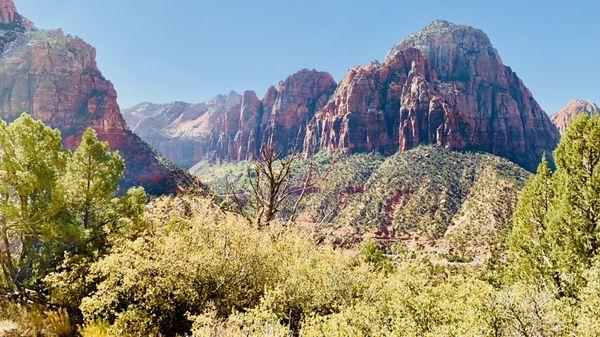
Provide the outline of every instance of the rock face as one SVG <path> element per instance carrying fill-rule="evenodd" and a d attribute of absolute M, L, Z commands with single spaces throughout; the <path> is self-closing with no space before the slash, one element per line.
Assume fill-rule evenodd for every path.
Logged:
<path fill-rule="evenodd" d="M 245 91 L 239 108 L 231 109 L 218 121 L 200 148 L 201 157 L 205 159 L 242 160 L 255 157 L 263 146 L 272 140 L 279 152 L 283 155 L 301 151 L 307 124 L 318 110 L 322 108 L 337 86 L 330 74 L 313 70 L 301 70 L 280 83 L 277 88 L 271 86 L 263 99 L 259 100 L 253 91 Z"/>
<path fill-rule="evenodd" d="M 201 160 L 199 148 L 212 129 L 217 123 L 229 110 L 239 109 L 243 96 L 231 91 L 228 95 L 220 95 L 207 102 L 196 104 L 177 102 L 166 104 L 143 103 L 128 109 L 123 110 L 123 116 L 133 131 L 160 151 L 167 158 L 183 168 L 188 168 Z"/>
<path fill-rule="evenodd" d="M 176 192 L 195 183 L 194 179 L 162 158 L 159 154 L 128 129 L 127 125 L 121 114 L 116 100 L 117 96 L 112 84 L 102 76 L 96 65 L 94 49 L 82 40 L 65 34 L 59 30 L 38 30 L 26 19 L 17 13 L 11 0 L 0 0 L 0 117 L 9 121 L 15 119 L 21 112 L 28 112 L 34 117 L 61 131 L 65 145 L 72 148 L 78 144 L 82 132 L 88 127 L 94 128 L 101 139 L 107 141 L 113 150 L 118 150 L 125 159 L 127 166 L 126 177 L 122 183 L 123 187 L 142 185 L 149 193 L 156 194 Z"/>
<path fill-rule="evenodd" d="M 534 169 L 542 152 L 553 150 L 559 137 L 558 131 L 521 81 L 511 69 L 503 65 L 499 55 L 483 32 L 467 26 L 455 25 L 445 21 L 435 21 L 420 32 L 408 37 L 392 49 L 383 64 L 376 63 L 351 69 L 326 105 L 309 124 L 309 130 L 303 149 L 309 155 L 320 150 L 349 152 L 378 151 L 386 155 L 413 148 L 421 144 L 437 144 L 448 149 L 486 151 L 509 159 L 529 169 Z"/>
<path fill-rule="evenodd" d="M 392 49 L 383 63 L 376 62 L 351 69 L 337 86 L 330 75 L 322 72 L 302 70 L 270 89 L 261 101 L 254 92 L 245 92 L 238 104 L 220 104 L 219 113 L 210 114 L 211 118 L 204 117 L 203 108 L 193 117 L 204 122 L 196 124 L 208 131 L 198 133 L 188 124 L 180 124 L 178 116 L 191 109 L 187 106 L 165 110 L 165 116 L 154 117 L 156 128 L 148 127 L 148 132 L 143 131 L 141 126 L 133 128 L 178 163 L 186 167 L 201 159 L 236 160 L 252 158 L 271 139 L 284 154 L 303 151 L 308 157 L 320 151 L 349 153 L 378 152 L 387 156 L 425 144 L 435 144 L 447 149 L 483 151 L 507 158 L 531 170 L 535 169 L 542 153 L 552 151 L 560 137 L 558 131 L 516 74 L 503 63 L 487 36 L 480 30 L 443 21 L 435 21 L 421 31 L 406 38 Z M 155 108 L 147 104 L 146 108 L 151 116 Z M 129 121 L 137 125 L 136 116 Z"/>
<path fill-rule="evenodd" d="M 557 127 L 561 134 L 565 131 L 568 126 L 573 119 L 580 114 L 585 114 L 589 115 L 596 114 L 600 114 L 600 110 L 599 106 L 595 103 L 590 101 L 584 100 L 576 100 L 571 101 L 565 105 L 561 111 L 551 117 L 551 119 L 555 126 Z"/>
<path fill-rule="evenodd" d="M 124 111 L 124 115 L 136 133 L 163 152 L 166 157 L 183 167 L 190 167 L 202 159 L 225 160 L 242 160 L 255 157 L 266 143 L 272 140 L 282 154 L 287 154 L 302 151 L 306 130 L 306 125 L 325 104 L 336 88 L 336 84 L 331 75 L 313 70 L 302 70 L 281 82 L 277 88 L 271 87 L 261 101 L 253 91 L 247 91 L 241 96 L 233 92 L 226 96 L 219 96 L 208 102 L 194 105 L 183 103 L 174 103 L 163 105 L 144 103 Z"/>

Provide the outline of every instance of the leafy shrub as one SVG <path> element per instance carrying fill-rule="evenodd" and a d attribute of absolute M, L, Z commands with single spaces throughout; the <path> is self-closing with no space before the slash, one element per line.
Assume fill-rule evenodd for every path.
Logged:
<path fill-rule="evenodd" d="M 111 253 L 92 265 L 92 276 L 100 281 L 95 292 L 83 300 L 81 308 L 88 321 L 108 321 L 122 336 L 136 331 L 182 333 L 190 330 L 192 324 L 185 315 L 200 315 L 210 308 L 215 308 L 217 317 L 226 318 L 233 311 L 241 311 L 260 306 L 271 312 L 280 320 L 292 325 L 299 324 L 306 314 L 314 312 L 329 313 L 357 298 L 368 284 L 367 266 L 362 266 L 353 252 L 317 245 L 310 237 L 298 231 L 278 228 L 259 230 L 246 224 L 239 216 L 224 212 L 206 199 L 176 198 L 161 198 L 154 202 L 147 214 L 148 230 L 144 236 L 116 246 Z"/>
<path fill-rule="evenodd" d="M 248 336 L 259 337 L 291 337 L 292 333 L 290 329 L 280 323 L 276 315 L 270 312 L 252 310 L 246 314 L 234 313 L 226 319 L 220 319 L 213 308 L 201 315 L 190 317 L 193 321 L 192 332 L 192 337 L 217 337 L 221 336 L 234 337 L 244 337 Z"/>
<path fill-rule="evenodd" d="M 305 321 L 303 337 L 329 336 L 384 336 L 415 337 L 420 336 L 437 337 L 452 336 L 471 337 L 522 336 L 572 336 L 574 331 L 570 305 L 555 298 L 552 293 L 536 290 L 526 287 L 496 290 L 487 283 L 469 276 L 447 276 L 433 274 L 425 268 L 414 265 L 402 267 L 393 275 L 376 283 L 373 288 L 373 293 L 354 305 L 345 308 L 338 313 L 327 316 L 315 316 Z"/>
<path fill-rule="evenodd" d="M 600 261 L 596 261 L 593 266 L 585 273 L 586 285 L 581 292 L 581 301 L 579 305 L 579 314 L 577 315 L 578 325 L 578 336 L 585 337 L 597 336 L 600 335 Z"/>
<path fill-rule="evenodd" d="M 109 334 L 110 326 L 107 322 L 88 322 L 80 328 L 79 333 L 82 337 L 110 337 L 110 332 Z"/>

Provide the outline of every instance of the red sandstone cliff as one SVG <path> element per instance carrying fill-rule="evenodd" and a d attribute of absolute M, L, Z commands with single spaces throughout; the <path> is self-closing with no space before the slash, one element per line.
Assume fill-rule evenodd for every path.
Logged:
<path fill-rule="evenodd" d="M 596 114 L 600 114 L 600 109 L 596 103 L 590 101 L 582 100 L 572 100 L 563 107 L 561 111 L 551 117 L 551 119 L 555 126 L 557 127 L 561 134 L 564 132 L 572 120 L 576 117 L 581 114 L 585 114 L 589 115 Z"/>
<path fill-rule="evenodd" d="M 304 70 L 289 77 L 277 87 L 271 87 L 261 101 L 252 90 L 244 93 L 238 104 L 219 104 L 207 118 L 204 111 L 195 117 L 207 132 L 198 135 L 191 124 L 173 122 L 163 123 L 165 117 L 177 121 L 184 108 L 173 115 L 168 111 L 164 117 L 152 118 L 159 129 L 154 134 L 169 133 L 166 141 L 149 135 L 143 137 L 163 150 L 162 142 L 182 145 L 190 140 L 195 143 L 184 151 L 171 147 L 164 149 L 168 157 L 187 167 L 193 163 L 188 159 L 242 160 L 254 157 L 267 140 L 272 139 L 284 154 L 302 151 L 309 156 L 319 151 L 338 151 L 350 153 L 374 151 L 389 155 L 425 144 L 436 144 L 448 149 L 484 151 L 507 158 L 531 170 L 535 168 L 542 153 L 552 151 L 560 137 L 558 131 L 519 78 L 509 67 L 505 66 L 486 35 L 480 30 L 443 21 L 435 21 L 420 32 L 409 36 L 393 48 L 383 63 L 376 62 L 351 69 L 338 86 L 328 73 Z M 169 132 L 175 127 L 179 133 Z"/>
<path fill-rule="evenodd" d="M 336 84 L 331 75 L 324 72 L 302 70 L 292 75 L 280 83 L 277 88 L 271 87 L 263 99 L 259 100 L 254 92 L 248 90 L 243 96 L 240 109 L 230 109 L 216 125 L 199 151 L 206 158 L 233 160 L 241 160 L 255 157 L 263 146 L 271 139 L 283 155 L 301 151 L 306 131 L 306 126 L 318 110 L 322 108 L 335 89 Z"/>
<path fill-rule="evenodd" d="M 78 144 L 82 132 L 88 127 L 94 128 L 101 139 L 107 141 L 113 150 L 118 150 L 125 159 L 127 166 L 123 187 L 141 185 L 151 194 L 173 193 L 193 184 L 194 180 L 187 174 L 165 160 L 155 151 L 129 130 L 121 114 L 116 100 L 117 96 L 112 84 L 102 76 L 96 65 L 94 49 L 82 40 L 65 34 L 60 30 L 42 30 L 34 28 L 32 24 L 17 12 L 13 2 L 9 0 L 0 0 L 0 117 L 10 121 L 24 111 L 52 126 L 61 130 L 65 145 L 72 148 Z"/>
<path fill-rule="evenodd" d="M 226 96 L 219 96 L 208 102 L 194 105 L 182 103 L 158 105 L 146 103 L 125 110 L 125 116 L 132 126 L 133 130 L 164 153 L 166 157 L 183 167 L 190 167 L 201 159 L 230 160 L 242 160 L 255 157 L 265 143 L 271 138 L 283 155 L 302 151 L 307 125 L 317 111 L 323 107 L 336 88 L 336 84 L 331 75 L 313 70 L 302 70 L 292 75 L 283 81 L 277 87 L 271 87 L 261 101 L 253 91 L 246 91 L 241 97 L 233 92 Z"/>
<path fill-rule="evenodd" d="M 327 104 L 310 123 L 309 134 L 305 140 L 304 151 L 310 154 L 319 150 L 353 152 L 377 151 L 387 154 L 410 149 L 422 144 L 436 144 L 449 149 L 486 151 L 509 159 L 529 169 L 534 169 L 542 152 L 553 150 L 559 137 L 558 132 L 519 78 L 511 69 L 503 65 L 499 55 L 483 32 L 467 26 L 454 25 L 445 21 L 435 21 L 420 32 L 410 36 L 393 48 L 383 64 L 376 63 L 351 69 Z"/>

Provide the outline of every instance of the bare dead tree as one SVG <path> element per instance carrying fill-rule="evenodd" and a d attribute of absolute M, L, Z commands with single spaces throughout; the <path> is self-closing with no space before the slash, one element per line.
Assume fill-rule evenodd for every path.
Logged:
<path fill-rule="evenodd" d="M 235 204 L 235 210 L 259 228 L 269 226 L 284 209 L 293 196 L 297 196 L 288 216 L 288 224 L 294 221 L 297 217 L 299 210 L 308 190 L 312 187 L 312 164 L 301 186 L 294 186 L 292 176 L 293 170 L 299 158 L 297 154 L 282 158 L 280 152 L 276 150 L 273 142 L 269 141 L 260 151 L 259 156 L 254 161 L 248 175 L 250 182 L 250 191 L 246 193 L 236 191 L 228 181 L 227 188 L 231 201 Z M 243 211 L 248 208 L 250 212 Z"/>

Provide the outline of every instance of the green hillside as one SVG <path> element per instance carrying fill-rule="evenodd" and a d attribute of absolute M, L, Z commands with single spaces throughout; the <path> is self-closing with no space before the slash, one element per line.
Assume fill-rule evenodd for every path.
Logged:
<path fill-rule="evenodd" d="M 425 146 L 385 158 L 377 154 L 335 155 L 320 154 L 309 160 L 303 158 L 297 162 L 294 177 L 299 184 L 308 170 L 313 169 L 314 185 L 304 203 L 300 218 L 301 222 L 312 226 L 334 237 L 353 235 L 358 236 L 371 235 L 400 240 L 414 239 L 421 243 L 437 247 L 443 252 L 469 259 L 488 256 L 491 249 L 510 226 L 510 218 L 520 189 L 529 176 L 528 172 L 507 160 L 488 154 L 455 152 L 432 146 Z M 192 168 L 191 172 L 220 194 L 226 194 L 227 179 L 238 190 L 247 188 L 249 162 L 225 163 L 214 165 L 203 161 Z"/>

